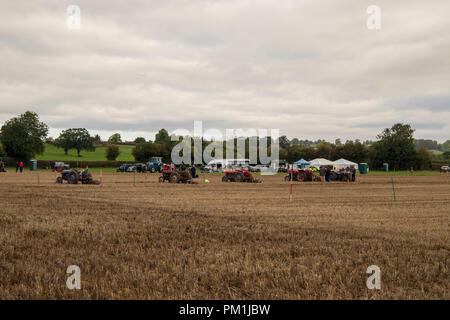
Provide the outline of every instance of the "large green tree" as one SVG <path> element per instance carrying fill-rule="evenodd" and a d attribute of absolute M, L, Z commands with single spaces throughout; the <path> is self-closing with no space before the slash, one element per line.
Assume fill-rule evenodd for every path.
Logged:
<path fill-rule="evenodd" d="M 117 159 L 117 157 L 121 154 L 119 146 L 111 144 L 106 147 L 105 153 L 107 160 L 108 160 L 112 161 Z"/>
<path fill-rule="evenodd" d="M 392 128 L 387 128 L 376 137 L 380 140 L 373 144 L 371 152 L 371 166 L 374 168 L 380 168 L 384 162 L 389 163 L 389 166 L 395 170 L 408 169 L 416 163 L 416 153 L 413 135 L 414 131 L 409 124 L 396 123 Z"/>
<path fill-rule="evenodd" d="M 444 152 L 446 151 L 450 151 L 450 140 L 446 140 L 443 144 L 439 145 L 439 149 Z"/>
<path fill-rule="evenodd" d="M 145 143 L 146 141 L 147 140 L 143 137 L 138 137 L 133 141 L 136 143 Z"/>
<path fill-rule="evenodd" d="M 357 163 L 366 162 L 368 158 L 369 152 L 369 148 L 365 145 L 359 142 L 354 143 L 353 141 L 349 141 L 343 145 L 337 146 L 330 152 L 330 160 L 334 161 L 341 158 L 352 161 Z"/>
<path fill-rule="evenodd" d="M 150 157 L 158 156 L 163 157 L 164 162 L 170 162 L 170 151 L 167 145 L 161 144 L 159 143 L 148 142 L 144 143 L 140 143 L 135 146 L 132 151 L 132 155 L 133 155 L 136 161 L 145 162 L 149 161 Z"/>
<path fill-rule="evenodd" d="M 155 136 L 155 141 L 153 142 L 157 143 L 169 145 L 171 141 L 171 139 L 167 130 L 163 128 L 164 129 L 160 129 L 158 133 Z"/>
<path fill-rule="evenodd" d="M 93 138 L 93 142 L 96 143 L 100 143 L 101 142 L 101 138 L 97 133 Z"/>
<path fill-rule="evenodd" d="M 76 149 L 79 158 L 82 150 L 91 151 L 95 151 L 94 140 L 90 135 L 87 129 L 83 128 L 71 128 L 63 131 L 60 135 L 57 140 L 57 146 L 64 149 L 67 155 L 69 149 Z"/>
<path fill-rule="evenodd" d="M 416 158 L 416 167 L 421 170 L 427 170 L 431 169 L 432 161 L 430 153 L 427 149 L 427 148 L 423 146 L 418 149 L 417 151 Z"/>
<path fill-rule="evenodd" d="M 35 112 L 27 111 L 26 112 L 5 122 L 1 129 L 0 136 L 0 140 L 3 146 L 4 150 L 8 156 L 17 160 L 28 160 L 44 152 L 45 148 L 44 140 L 48 132 L 48 126 L 44 123 L 40 121 L 38 116 Z"/>
<path fill-rule="evenodd" d="M 115 133 L 109 137 L 108 142 L 113 143 L 118 143 L 122 142 L 121 135 L 119 133 Z"/>
<path fill-rule="evenodd" d="M 2 145 L 0 143 L 0 157 L 2 157 L 6 156 L 6 152 L 4 150 Z"/>

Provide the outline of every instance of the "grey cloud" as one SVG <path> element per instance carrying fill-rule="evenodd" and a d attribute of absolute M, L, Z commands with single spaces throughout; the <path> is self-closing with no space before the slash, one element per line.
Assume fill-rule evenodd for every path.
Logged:
<path fill-rule="evenodd" d="M 367 6 L 373 3 L 349 1 L 249 0 L 212 1 L 194 0 L 76 1 L 81 9 L 81 31 L 69 31 L 66 27 L 66 6 L 73 4 L 70 0 L 9 1 L 0 12 L 0 123 L 25 110 L 32 109 L 54 128 L 80 126 L 104 131 L 153 132 L 162 127 L 169 129 L 191 128 L 195 119 L 204 120 L 207 125 L 219 128 L 279 128 L 282 134 L 307 138 L 373 139 L 380 131 L 396 122 L 409 122 L 418 129 L 416 135 L 441 140 L 448 139 L 450 112 L 448 107 L 450 75 L 450 36 L 443 31 L 450 28 L 446 12 L 450 12 L 450 2 L 442 0 L 435 1 L 433 5 L 417 0 L 406 3 L 381 0 L 376 3 L 382 8 L 382 30 L 368 31 L 365 24 Z"/>
<path fill-rule="evenodd" d="M 406 97 L 391 99 L 385 102 L 386 107 L 405 111 L 415 109 L 419 109 L 428 110 L 434 112 L 450 112 L 450 94 L 430 94 L 428 95 L 422 95 Z"/>

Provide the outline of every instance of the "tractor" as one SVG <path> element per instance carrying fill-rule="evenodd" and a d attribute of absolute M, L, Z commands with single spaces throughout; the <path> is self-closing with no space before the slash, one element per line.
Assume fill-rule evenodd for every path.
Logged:
<path fill-rule="evenodd" d="M 71 170 L 62 170 L 61 172 L 61 176 L 57 178 L 56 182 L 62 184 L 64 180 L 68 182 L 68 184 L 78 184 L 79 181 L 83 184 L 91 184 L 98 185 L 101 183 L 98 181 L 93 179 L 91 173 L 87 170 L 89 169 L 82 170 L 81 172 L 73 169 Z"/>
<path fill-rule="evenodd" d="M 330 174 L 330 180 L 333 181 L 343 181 L 347 182 L 353 179 L 351 173 L 347 172 L 339 171 L 332 171 Z"/>
<path fill-rule="evenodd" d="M 243 169 L 238 169 L 231 171 L 227 171 L 225 172 L 225 176 L 222 177 L 222 182 L 243 182 L 258 183 L 262 182 L 262 181 L 253 177 L 251 173 L 247 170 Z"/>
<path fill-rule="evenodd" d="M 191 184 L 195 184 L 197 183 L 193 181 L 191 174 L 187 171 L 181 171 L 171 170 L 170 165 L 164 165 L 164 167 L 162 171 L 162 175 L 158 178 L 160 183 L 165 183 L 163 182 L 168 181 L 170 183 L 178 183 Z"/>
<path fill-rule="evenodd" d="M 321 180 L 319 175 L 310 169 L 298 169 L 296 170 L 288 170 L 288 175 L 285 176 L 285 181 L 319 181 Z"/>
<path fill-rule="evenodd" d="M 152 157 L 147 163 L 147 170 L 153 173 L 157 171 L 160 172 L 162 171 L 162 165 L 163 165 L 162 161 L 162 157 Z"/>

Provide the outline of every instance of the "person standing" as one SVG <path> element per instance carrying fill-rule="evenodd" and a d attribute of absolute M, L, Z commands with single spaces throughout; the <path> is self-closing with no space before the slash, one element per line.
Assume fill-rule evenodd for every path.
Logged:
<path fill-rule="evenodd" d="M 16 161 L 16 174 L 18 172 L 19 168 L 19 163 L 20 162 Z"/>
<path fill-rule="evenodd" d="M 326 170 L 327 169 L 323 166 L 320 166 L 320 171 L 319 169 L 320 177 L 322 182 L 325 182 Z"/>
<path fill-rule="evenodd" d="M 190 169 L 191 176 L 192 178 L 196 178 L 196 168 L 194 164 L 193 164 Z"/>
<path fill-rule="evenodd" d="M 325 177 L 327 182 L 330 182 L 330 176 L 331 172 L 330 167 L 328 167 L 326 168 Z"/>
<path fill-rule="evenodd" d="M 23 166 L 24 166 L 22 161 L 20 161 L 19 165 L 20 173 L 23 173 Z"/>

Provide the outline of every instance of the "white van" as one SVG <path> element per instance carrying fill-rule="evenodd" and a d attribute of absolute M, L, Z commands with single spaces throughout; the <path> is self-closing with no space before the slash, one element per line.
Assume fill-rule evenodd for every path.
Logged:
<path fill-rule="evenodd" d="M 216 172 L 218 171 L 221 172 L 228 168 L 229 169 L 233 167 L 249 167 L 249 159 L 212 159 L 205 167 L 205 169 L 208 170 Z"/>

